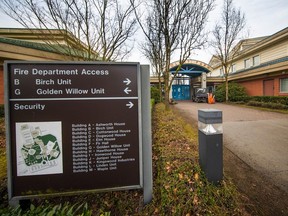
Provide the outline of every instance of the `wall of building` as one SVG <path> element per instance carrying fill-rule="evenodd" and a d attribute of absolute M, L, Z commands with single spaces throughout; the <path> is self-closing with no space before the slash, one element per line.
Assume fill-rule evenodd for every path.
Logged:
<path fill-rule="evenodd" d="M 274 60 L 282 58 L 286 56 L 288 56 L 288 42 L 287 40 L 271 46 L 268 48 L 263 49 L 265 50 L 260 50 L 244 57 L 240 59 L 235 62 L 236 66 L 236 70 L 240 70 L 245 69 L 244 60 L 249 59 L 250 59 L 251 66 L 252 68 L 252 58 L 259 55 L 260 59 L 260 64 L 261 64 Z"/>
<path fill-rule="evenodd" d="M 260 63 L 262 63 L 267 62 L 272 60 L 281 58 L 287 56 L 288 56 L 288 42 L 287 40 L 285 41 L 280 43 L 276 45 L 272 46 L 268 48 L 264 51 L 260 52 Z"/>
<path fill-rule="evenodd" d="M 288 78 L 288 74 L 286 74 L 281 76 L 275 77 L 274 84 L 275 90 L 274 92 L 276 96 L 288 96 L 288 93 L 281 93 L 280 90 L 280 79 L 283 78 Z"/>
<path fill-rule="evenodd" d="M 267 80 L 273 80 L 274 82 L 274 96 L 288 96 L 288 93 L 281 93 L 280 90 L 280 79 L 283 78 L 288 78 L 288 74 L 285 74 L 281 75 L 264 78 L 262 78 L 246 81 L 238 81 L 239 84 L 245 87 L 246 90 L 248 95 L 251 96 L 263 96 L 264 94 L 264 81 Z"/>
<path fill-rule="evenodd" d="M 249 96 L 258 96 L 263 95 L 263 79 L 258 79 L 260 80 L 255 80 L 240 82 L 238 82 L 240 85 L 245 87 L 246 91 Z"/>
<path fill-rule="evenodd" d="M 252 53 L 248 55 L 241 55 L 241 59 L 236 59 L 233 64 L 237 65 L 236 66 L 236 71 L 242 70 L 245 69 L 244 60 L 249 59 L 250 59 L 251 70 L 252 68 L 252 58 L 259 55 L 260 59 L 260 64 L 285 57 L 286 56 L 288 56 L 288 39 L 284 41 L 280 42 L 277 44 L 272 45 L 269 47 Z M 216 77 L 221 75 L 220 72 L 220 68 L 222 67 L 217 67 L 210 73 L 209 73 L 208 77 Z"/>

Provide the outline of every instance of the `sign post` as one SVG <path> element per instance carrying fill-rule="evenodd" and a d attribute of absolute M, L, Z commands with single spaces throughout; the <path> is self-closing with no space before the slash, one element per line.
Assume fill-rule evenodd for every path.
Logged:
<path fill-rule="evenodd" d="M 5 63 L 5 79 L 6 99 L 5 108 L 7 131 L 8 167 L 8 184 L 9 200 L 17 200 L 46 195 L 72 194 L 82 192 L 136 189 L 143 188 L 143 157 L 148 161 L 153 159 L 143 154 L 143 138 L 145 142 L 145 149 L 151 145 L 151 132 L 143 137 L 142 130 L 143 126 L 142 105 L 150 102 L 143 101 L 141 97 L 141 84 L 140 65 L 136 63 L 106 63 L 90 62 L 86 63 L 70 62 L 19 62 L 11 61 Z M 146 183 L 152 188 L 152 179 L 145 179 Z M 148 168 L 148 172 L 152 172 L 152 168 Z M 147 189 L 143 189 L 146 194 Z"/>

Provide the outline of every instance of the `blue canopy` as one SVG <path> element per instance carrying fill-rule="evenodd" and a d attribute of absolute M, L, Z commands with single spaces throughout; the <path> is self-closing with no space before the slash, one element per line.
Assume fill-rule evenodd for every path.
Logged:
<path fill-rule="evenodd" d="M 185 75 L 189 76 L 193 78 L 200 76 L 201 76 L 201 74 L 205 72 L 206 73 L 211 72 L 208 69 L 199 65 L 195 64 L 187 63 L 189 64 L 183 64 L 183 65 L 179 71 L 178 70 L 178 75 Z M 175 67 L 170 68 L 170 72 L 173 74 L 175 74 L 178 66 L 173 66 Z"/>

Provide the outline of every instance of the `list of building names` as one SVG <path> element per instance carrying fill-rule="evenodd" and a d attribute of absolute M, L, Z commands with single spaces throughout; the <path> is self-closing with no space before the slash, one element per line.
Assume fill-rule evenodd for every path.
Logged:
<path fill-rule="evenodd" d="M 126 122 L 112 122 L 110 123 L 97 123 L 81 124 L 83 123 L 72 124 L 71 130 L 72 132 L 72 147 L 73 169 L 73 173 L 86 172 L 102 172 L 114 170 L 117 170 L 119 164 L 126 163 L 130 163 L 136 161 L 135 157 L 128 156 L 132 144 L 123 142 L 121 138 L 129 136 L 131 132 L 131 129 L 127 129 Z"/>

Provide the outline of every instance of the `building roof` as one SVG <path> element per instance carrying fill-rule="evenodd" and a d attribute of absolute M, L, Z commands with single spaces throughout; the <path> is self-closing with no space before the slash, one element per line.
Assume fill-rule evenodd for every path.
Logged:
<path fill-rule="evenodd" d="M 0 28 L 0 37 L 10 38 L 13 39 L 26 40 L 31 42 L 35 42 L 44 43 L 48 41 L 57 41 L 58 43 L 65 44 L 68 40 L 71 44 L 73 42 L 71 41 L 78 42 L 79 44 L 79 40 L 72 34 L 64 30 L 58 29 L 38 29 L 18 28 Z M 81 45 L 85 46 L 83 43 Z"/>
<path fill-rule="evenodd" d="M 288 27 L 276 32 L 276 33 L 266 37 L 262 40 L 256 43 L 252 46 L 249 47 L 241 53 L 238 55 L 249 54 L 256 51 L 257 50 L 265 48 L 272 45 L 276 42 L 278 42 L 288 38 Z"/>
<path fill-rule="evenodd" d="M 48 29 L 28 29 L 0 28 L 0 43 L 3 43 L 17 46 L 22 47 L 53 53 L 62 54 L 60 55 L 79 57 L 83 59 L 88 58 L 88 49 L 86 45 L 80 41 L 70 33 L 66 31 L 62 30 Z M 92 55 L 95 56 L 95 60 L 97 58 L 97 54 L 93 51 Z"/>
<path fill-rule="evenodd" d="M 252 46 L 253 46 L 259 42 L 267 38 L 269 36 L 262 36 L 264 37 L 260 37 L 252 38 L 244 39 L 240 41 L 239 42 L 235 47 L 240 46 L 240 50 L 243 51 L 251 47 Z"/>
<path fill-rule="evenodd" d="M 31 42 L 23 40 L 14 39 L 2 37 L 0 37 L 0 41 L 1 43 L 5 43 L 13 45 L 17 45 L 18 46 L 30 48 L 40 50 L 51 52 L 56 52 L 56 46 L 61 46 L 54 44 L 55 45 L 42 43 Z"/>
<path fill-rule="evenodd" d="M 243 57 L 244 56 L 249 55 L 254 52 L 256 52 L 267 47 L 272 45 L 276 42 L 280 41 L 286 38 L 288 38 L 288 27 L 287 27 L 269 36 L 250 38 L 239 41 L 235 47 L 234 46 L 233 50 L 238 50 L 239 48 L 240 52 L 234 57 L 234 60 L 236 60 Z M 221 63 L 219 60 L 217 62 L 217 58 L 214 54 L 210 59 L 209 64 L 214 68 L 220 67 Z"/>
<path fill-rule="evenodd" d="M 210 66 L 205 63 L 204 62 L 192 59 L 187 59 L 182 65 L 180 69 L 179 66 L 180 62 L 178 61 L 174 62 L 170 64 L 170 72 L 171 74 L 186 75 L 191 77 L 195 77 L 199 76 L 203 73 L 207 73 L 211 71 L 212 69 Z"/>

